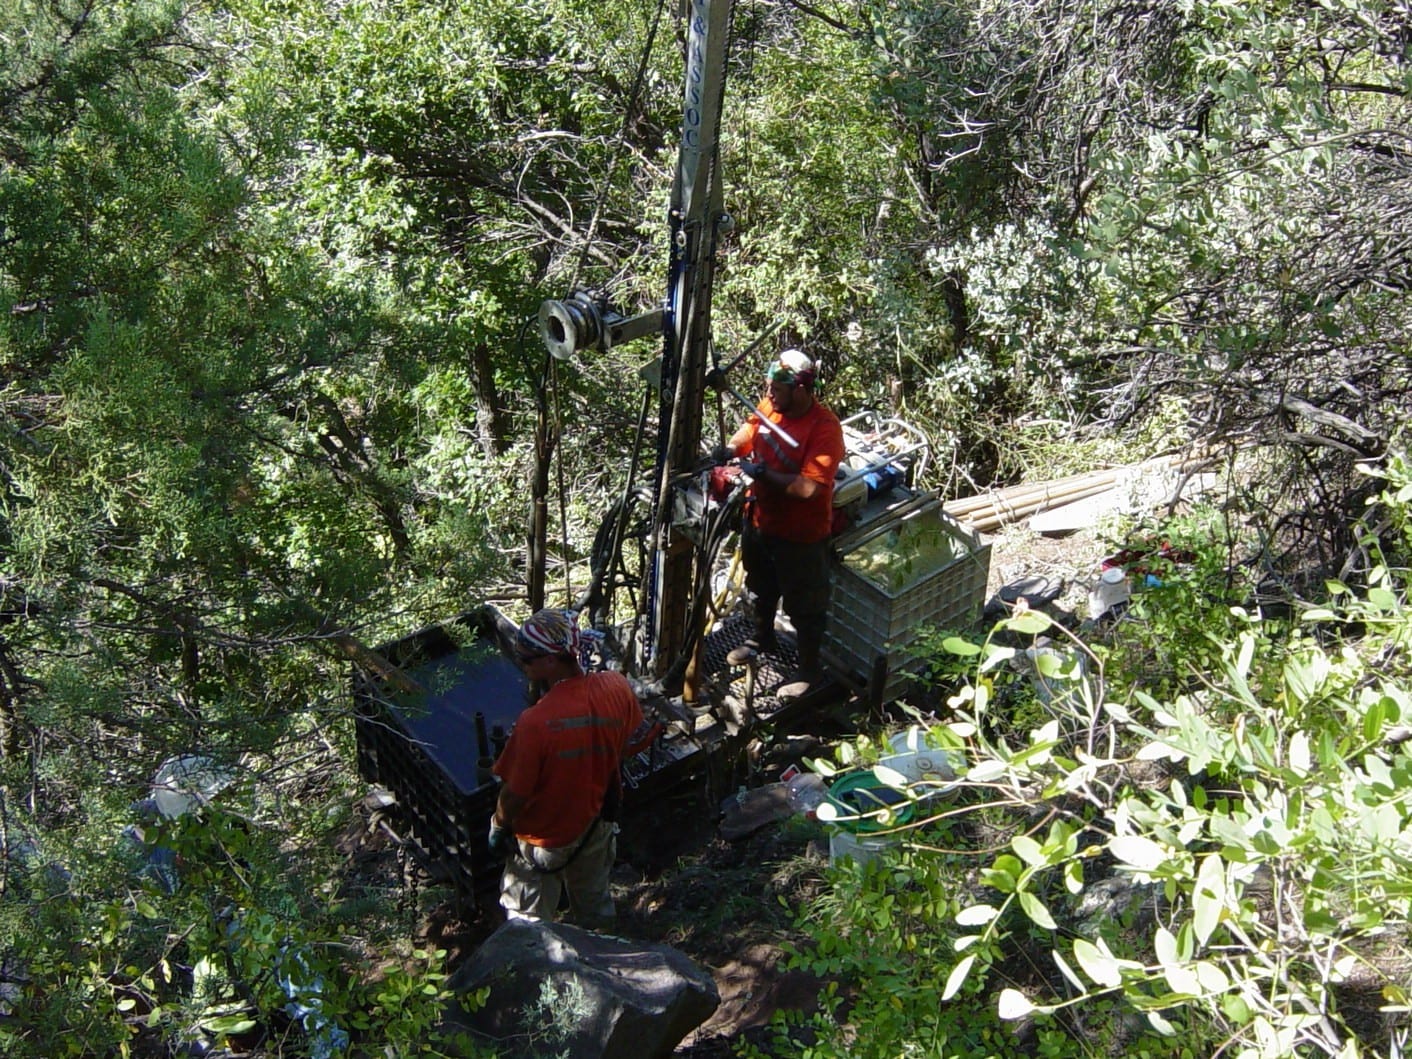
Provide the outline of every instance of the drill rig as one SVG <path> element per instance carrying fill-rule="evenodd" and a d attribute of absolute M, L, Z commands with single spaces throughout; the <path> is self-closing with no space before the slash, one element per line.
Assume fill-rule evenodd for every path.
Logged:
<path fill-rule="evenodd" d="M 668 284 L 663 304 L 631 316 L 592 291 L 579 290 L 540 305 L 538 328 L 548 356 L 564 361 L 660 335 L 663 353 L 641 373 L 659 412 L 654 468 L 645 481 L 631 483 L 603 521 L 593 546 L 590 583 L 573 605 L 590 631 L 588 665 L 617 667 L 632 679 L 658 734 L 624 769 L 627 803 L 676 784 L 743 746 L 759 725 L 778 722 L 823 698 L 852 693 L 874 707 L 905 689 L 908 641 L 928 622 L 959 629 L 980 614 L 990 549 L 943 514 L 938 496 L 913 490 L 931 449 L 925 436 L 901 421 L 866 413 L 843 420 L 847 458 L 835 486 L 835 505 L 849 529 L 834 540 L 840 560 L 823 659 L 834 681 L 819 692 L 785 703 L 770 691 L 796 659 L 787 628 L 780 651 L 742 669 L 725 663 L 727 653 L 746 639 L 754 624 L 730 589 L 729 543 L 744 483 L 731 484 L 702 449 L 703 407 L 713 392 L 738 404 L 743 419 L 757 402 L 732 390 L 728 376 L 771 336 L 773 327 L 727 364 L 719 360 L 710 335 L 717 245 L 735 222 L 725 209 L 718 146 L 732 0 L 686 0 L 687 34 L 680 148 L 671 197 Z M 394 796 L 405 839 L 471 902 L 491 889 L 500 872 L 481 841 L 497 790 L 488 768 L 530 692 L 509 651 L 516 625 L 487 605 L 381 649 L 426 690 L 410 696 L 389 687 L 385 672 L 355 674 L 360 772 Z M 895 556 L 909 537 L 937 541 L 926 559 L 908 558 L 906 583 L 875 578 L 864 564 L 872 555 Z M 634 601 L 626 621 L 618 620 L 613 597 L 626 588 Z M 543 570 L 531 578 L 529 610 L 542 606 Z M 541 520 L 530 556 L 544 552 Z"/>
<path fill-rule="evenodd" d="M 662 306 L 629 318 L 592 292 L 576 291 L 563 301 L 545 301 L 539 313 L 541 335 L 550 354 L 563 360 L 658 332 L 664 341 L 662 355 L 643 375 L 657 390 L 658 424 L 655 479 L 639 497 L 648 503 L 650 528 L 641 576 L 642 622 L 621 646 L 624 664 L 671 693 L 682 692 L 689 702 L 698 698 L 692 677 L 699 671 L 700 631 L 709 579 L 702 575 L 714 559 L 701 522 L 707 507 L 700 488 L 702 416 L 709 378 L 718 389 L 724 386 L 725 368 L 711 361 L 711 303 L 719 240 L 735 223 L 724 207 L 718 147 L 732 0 L 687 0 L 686 68 L 679 153 L 669 208 L 670 252 L 666 298 Z M 594 620 L 610 610 L 619 557 L 628 514 L 623 505 L 605 521 L 607 538 L 596 551 L 592 585 L 576 605 Z"/>

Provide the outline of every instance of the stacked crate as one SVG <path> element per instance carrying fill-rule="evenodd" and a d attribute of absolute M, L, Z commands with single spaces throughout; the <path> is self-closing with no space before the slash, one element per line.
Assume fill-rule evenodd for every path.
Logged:
<path fill-rule="evenodd" d="M 396 800 L 396 816 L 405 838 L 428 869 L 451 882 L 462 900 L 474 907 L 496 890 L 502 862 L 491 858 L 486 847 L 486 833 L 497 795 L 496 783 L 475 770 L 476 732 L 461 714 L 449 717 L 434 695 L 425 700 L 393 695 L 374 675 L 358 672 L 353 687 L 359 772 L 363 778 L 388 790 Z M 402 669 L 417 676 L 419 667 L 453 656 L 463 649 L 458 640 L 494 639 L 494 630 L 478 612 L 470 612 L 446 626 L 431 627 L 381 649 L 385 657 Z M 430 724 L 435 721 L 438 735 L 427 739 Z M 522 702 L 497 706 L 518 709 Z"/>
<path fill-rule="evenodd" d="M 865 692 L 875 705 L 902 697 L 927 661 L 917 652 L 917 639 L 925 628 L 964 631 L 975 625 L 984 607 L 991 547 L 943 511 L 939 499 L 931 493 L 919 495 L 836 542 L 841 564 L 836 568 L 824 648 L 825 661 L 841 680 Z"/>

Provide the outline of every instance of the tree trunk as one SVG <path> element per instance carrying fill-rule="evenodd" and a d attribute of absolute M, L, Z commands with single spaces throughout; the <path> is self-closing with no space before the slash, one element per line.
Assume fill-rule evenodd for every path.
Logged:
<path fill-rule="evenodd" d="M 477 402 L 477 429 L 482 450 L 487 457 L 496 458 L 505 451 L 510 441 L 511 429 L 510 417 L 501 400 L 495 382 L 495 371 L 487 343 L 478 343 L 472 349 L 470 355 L 470 371 Z"/>

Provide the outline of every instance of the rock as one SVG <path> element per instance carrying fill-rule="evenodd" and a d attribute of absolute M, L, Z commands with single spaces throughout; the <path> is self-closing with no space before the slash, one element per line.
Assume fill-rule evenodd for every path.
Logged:
<path fill-rule="evenodd" d="M 469 994 L 488 986 L 491 992 L 484 1006 L 472 1012 L 457 1004 L 447 1012 L 445 1030 L 466 1030 L 483 1044 L 493 1040 L 501 1057 L 563 1056 L 573 1059 L 666 1059 L 688 1033 L 711 1016 L 720 1000 L 713 976 L 676 950 L 663 945 L 641 944 L 560 924 L 510 920 L 500 927 L 451 978 L 448 985 L 456 994 Z"/>

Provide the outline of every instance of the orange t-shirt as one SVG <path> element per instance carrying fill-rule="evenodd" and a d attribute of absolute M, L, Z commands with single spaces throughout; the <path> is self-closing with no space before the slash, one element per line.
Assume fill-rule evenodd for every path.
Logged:
<path fill-rule="evenodd" d="M 493 769 L 513 794 L 527 800 L 514 822 L 515 834 L 534 846 L 556 848 L 569 845 L 580 836 L 599 813 L 609 784 L 615 781 L 627 741 L 643 720 L 640 704 L 628 681 L 620 673 L 608 671 L 585 674 L 559 682 L 520 715 Z"/>
<path fill-rule="evenodd" d="M 805 414 L 796 418 L 787 417 L 775 409 L 767 395 L 745 425 L 746 439 L 738 451 L 774 470 L 801 475 L 823 486 L 811 499 L 803 500 L 788 496 L 783 489 L 756 480 L 750 488 L 754 498 L 752 522 L 763 534 L 798 543 L 810 543 L 827 538 L 832 530 L 833 517 L 832 504 L 836 472 L 844 457 L 843 434 L 839 419 L 816 399 Z M 778 425 L 798 444 L 797 448 L 760 426 L 762 418 Z"/>

